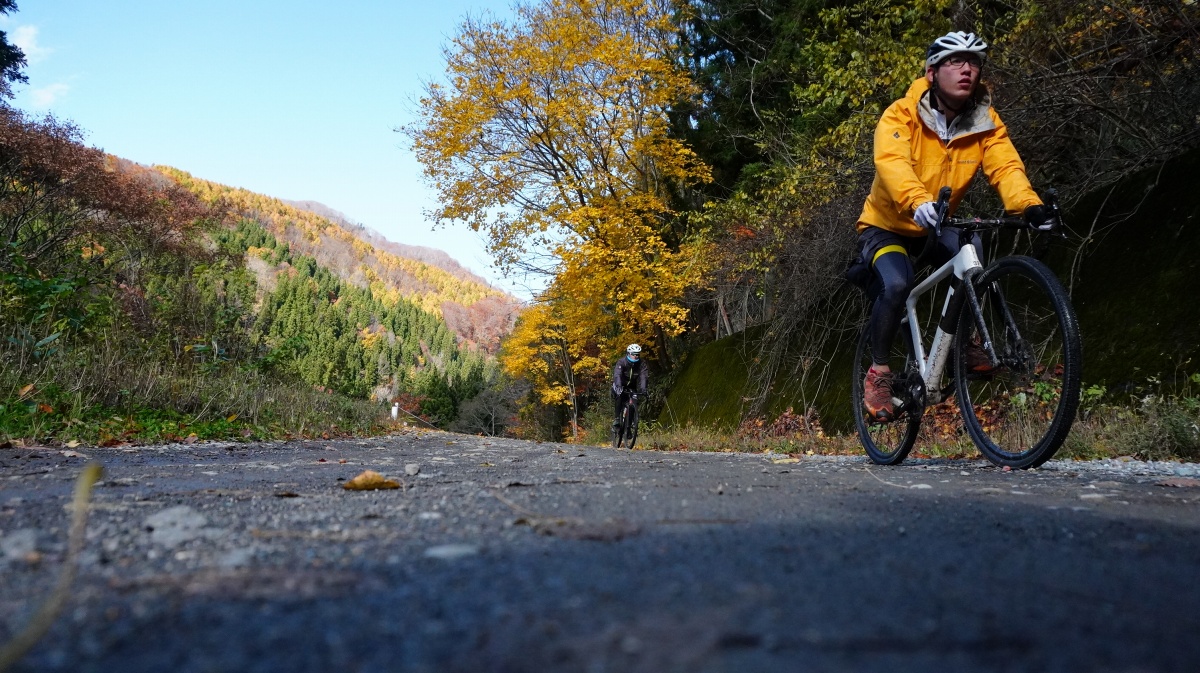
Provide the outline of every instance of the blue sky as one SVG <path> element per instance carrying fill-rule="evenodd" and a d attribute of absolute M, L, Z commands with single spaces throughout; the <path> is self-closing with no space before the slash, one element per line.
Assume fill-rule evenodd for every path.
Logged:
<path fill-rule="evenodd" d="M 19 12 L 0 18 L 0 28 L 27 53 L 29 84 L 18 85 L 13 103 L 21 109 L 73 121 L 84 130 L 88 144 L 139 163 L 172 165 L 202 178 L 281 198 L 319 201 L 397 241 L 440 248 L 497 285 L 526 297 L 528 292 L 498 278 L 479 235 L 462 226 L 432 229 L 422 212 L 432 206 L 432 191 L 421 183 L 420 168 L 395 128 L 412 120 L 424 81 L 440 78 L 444 67 L 441 50 L 465 16 L 487 11 L 502 19 L 511 16 L 510 0 L 345 0 L 335 3 L 300 0 L 213 0 L 203 3 L 112 0 L 18 0 Z"/>

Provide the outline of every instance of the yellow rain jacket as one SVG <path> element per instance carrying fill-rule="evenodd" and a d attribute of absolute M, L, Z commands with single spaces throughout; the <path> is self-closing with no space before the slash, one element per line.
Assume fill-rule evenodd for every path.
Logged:
<path fill-rule="evenodd" d="M 874 226 L 906 236 L 924 236 L 928 232 L 913 221 L 914 210 L 923 203 L 934 201 L 942 185 L 951 187 L 950 211 L 954 212 L 976 173 L 981 167 L 990 184 L 996 189 L 1009 213 L 1022 213 L 1026 207 L 1042 203 L 1030 185 L 1024 166 L 1009 138 L 1006 127 L 992 108 L 985 87 L 979 85 L 974 108 L 958 117 L 950 139 L 944 142 L 937 132 L 937 122 L 929 102 L 929 84 L 923 76 L 911 85 L 905 97 L 894 102 L 883 114 L 876 128 L 874 140 L 875 179 L 857 224 L 857 231 Z"/>

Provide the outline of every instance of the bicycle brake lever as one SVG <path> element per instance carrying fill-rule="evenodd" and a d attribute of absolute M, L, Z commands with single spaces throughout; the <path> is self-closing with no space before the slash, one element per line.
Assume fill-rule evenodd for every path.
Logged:
<path fill-rule="evenodd" d="M 935 235 L 940 239 L 942 225 L 948 218 L 949 201 L 951 194 L 951 188 L 947 186 L 943 186 L 940 190 L 936 207 L 938 212 L 938 218 L 934 226 Z"/>
<path fill-rule="evenodd" d="M 1053 219 L 1054 223 L 1049 231 L 1051 235 L 1064 240 L 1068 238 L 1064 230 L 1064 224 L 1058 202 L 1058 197 L 1057 190 L 1053 188 L 1049 188 L 1044 191 L 1044 201 L 1050 210 L 1050 217 Z"/>

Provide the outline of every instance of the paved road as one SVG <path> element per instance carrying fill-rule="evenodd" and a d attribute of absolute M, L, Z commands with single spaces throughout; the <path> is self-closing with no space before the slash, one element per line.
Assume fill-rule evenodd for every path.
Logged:
<path fill-rule="evenodd" d="M 382 439 L 245 445 L 200 444 L 138 449 L 76 449 L 103 463 L 108 474 L 97 490 L 76 595 L 47 637 L 16 667 L 16 671 L 798 671 L 1200 671 L 1200 489 L 1161 487 L 1160 479 L 1061 463 L 1033 472 L 1005 472 L 976 461 L 913 461 L 895 469 L 868 465 L 861 458 L 807 458 L 793 463 L 762 455 L 635 452 L 416 432 Z M 0 642 L 24 624 L 50 588 L 64 555 L 68 496 L 84 459 L 56 449 L 0 449 Z M 341 485 L 368 467 L 403 483 L 399 490 L 351 492 Z"/>

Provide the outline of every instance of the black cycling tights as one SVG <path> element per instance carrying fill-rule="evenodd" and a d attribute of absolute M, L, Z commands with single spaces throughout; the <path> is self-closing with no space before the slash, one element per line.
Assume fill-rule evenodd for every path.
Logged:
<path fill-rule="evenodd" d="M 914 273 L 913 266 L 908 255 L 898 252 L 890 252 L 879 256 L 874 265 L 875 274 L 870 290 L 875 299 L 870 319 L 871 327 L 871 346 L 873 362 L 877 364 L 885 364 L 889 362 L 890 347 L 897 335 L 898 329 L 904 310 L 904 304 L 913 283 Z"/>

